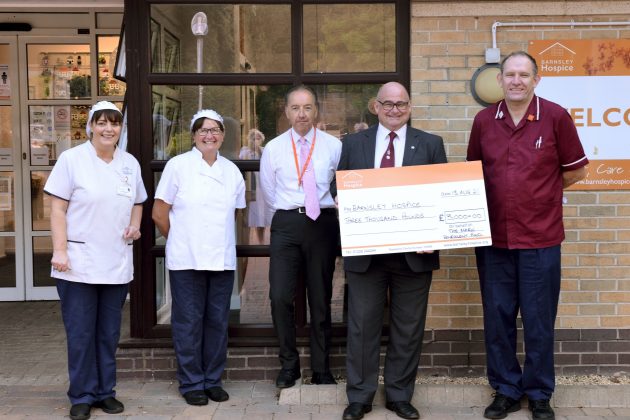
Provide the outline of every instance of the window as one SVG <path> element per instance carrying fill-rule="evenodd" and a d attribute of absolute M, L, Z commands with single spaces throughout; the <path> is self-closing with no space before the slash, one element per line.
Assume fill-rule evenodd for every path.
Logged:
<path fill-rule="evenodd" d="M 316 2 L 251 0 L 247 2 L 190 4 L 182 2 L 152 4 L 145 0 L 139 8 L 127 10 L 126 21 L 139 24 L 125 26 L 127 47 L 141 52 L 136 56 L 127 56 L 127 95 L 129 114 L 129 150 L 139 156 L 148 193 L 152 196 L 166 161 L 171 157 L 191 149 L 191 136 L 188 129 L 190 118 L 201 107 L 214 109 L 224 117 L 226 133 L 221 153 L 239 166 L 246 178 L 248 207 L 237 216 L 237 245 L 238 265 L 231 309 L 230 337 L 273 337 L 268 298 L 268 254 L 269 230 L 257 221 L 257 206 L 261 198 L 257 187 L 260 152 L 256 141 L 264 143 L 289 128 L 284 112 L 284 93 L 295 84 L 307 84 L 317 92 L 320 107 L 318 127 L 340 137 L 365 125 L 377 122 L 368 105 L 382 83 L 394 80 L 409 86 L 409 1 L 350 1 L 321 4 Z M 164 240 L 156 230 L 153 238 L 142 238 L 140 279 L 132 284 L 132 298 L 143 302 L 132 309 L 132 335 L 139 337 L 169 337 L 169 301 L 168 271 L 164 263 Z M 344 304 L 344 280 L 341 257 L 335 274 L 332 309 L 335 335 L 343 336 Z M 305 291 L 301 290 L 296 298 L 296 323 L 299 335 L 309 335 Z M 193 18 L 199 11 L 205 14 L 208 27 L 207 35 L 194 35 L 190 28 Z M 152 224 L 147 209 L 144 223 Z"/>

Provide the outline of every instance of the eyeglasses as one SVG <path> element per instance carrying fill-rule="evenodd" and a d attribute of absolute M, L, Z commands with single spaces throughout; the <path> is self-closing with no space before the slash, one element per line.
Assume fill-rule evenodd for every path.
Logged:
<path fill-rule="evenodd" d="M 207 136 L 209 133 L 213 135 L 222 135 L 223 133 L 223 131 L 218 127 L 211 127 L 213 128 L 205 129 L 200 129 L 196 132 L 202 136 Z"/>
<path fill-rule="evenodd" d="M 390 111 L 395 107 L 400 111 L 405 111 L 407 110 L 409 106 L 409 102 L 396 102 L 396 103 L 388 101 L 382 102 L 377 100 L 385 111 Z"/>

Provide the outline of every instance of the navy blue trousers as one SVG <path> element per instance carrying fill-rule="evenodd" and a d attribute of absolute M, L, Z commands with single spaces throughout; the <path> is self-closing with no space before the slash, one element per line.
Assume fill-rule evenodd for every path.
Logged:
<path fill-rule="evenodd" d="M 69 379 L 70 384 L 68 394 L 71 404 L 87 403 L 92 404 L 110 397 L 115 397 L 116 373 L 116 361 L 115 356 L 120 336 L 122 309 L 128 290 L 128 284 L 116 285 L 78 283 L 57 279 L 57 290 L 60 297 L 62 315 L 67 337 L 67 344 Z"/>
<path fill-rule="evenodd" d="M 554 326 L 559 298 L 561 277 L 560 245 L 546 248 L 512 250 L 493 247 L 484 247 L 476 248 L 477 264 L 479 273 L 484 315 L 484 330 L 487 359 L 487 374 L 490 385 L 498 392 L 517 400 L 526 394 L 530 400 L 550 399 L 555 387 L 554 356 Z M 525 357 L 522 369 L 517 358 L 517 317 L 519 310 L 522 318 Z"/>
<path fill-rule="evenodd" d="M 227 357 L 227 336 L 230 302 L 234 279 L 234 271 L 176 270 L 169 270 L 172 299 L 171 323 L 174 347 L 178 364 L 177 375 L 180 385 L 179 389 L 182 395 L 193 390 L 202 390 L 221 385 Z"/>

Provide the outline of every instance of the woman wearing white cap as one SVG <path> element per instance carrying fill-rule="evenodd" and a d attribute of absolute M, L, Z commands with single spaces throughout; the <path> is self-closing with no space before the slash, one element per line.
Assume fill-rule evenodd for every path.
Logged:
<path fill-rule="evenodd" d="M 91 407 L 98 407 L 110 415 L 124 411 L 124 405 L 115 398 L 116 372 L 115 354 L 120 334 L 121 314 L 128 290 L 128 284 L 133 278 L 133 241 L 138 239 L 143 203 L 147 197 L 137 160 L 130 154 L 117 148 L 122 126 L 123 115 L 112 102 L 102 101 L 95 104 L 89 112 L 86 132 L 90 140 L 61 154 L 46 183 L 44 191 L 51 196 L 51 213 L 50 217 L 53 248 L 51 276 L 57 279 L 57 288 L 60 298 L 62 315 L 67 336 L 69 384 L 68 396 L 71 402 L 70 418 L 76 420 L 89 419 Z"/>
<path fill-rule="evenodd" d="M 201 110 L 192 117 L 190 128 L 194 144 L 191 151 L 175 157 L 167 162 L 156 190 L 152 216 L 157 228 L 166 238 L 166 265 L 169 270 L 172 300 L 171 326 L 178 367 L 177 374 L 180 385 L 179 390 L 189 405 L 206 405 L 209 398 L 218 402 L 227 400 L 229 396 L 222 386 L 221 378 L 226 364 L 228 316 L 236 263 L 235 230 L 235 210 L 245 207 L 245 184 L 240 170 L 230 161 L 218 154 L 224 139 L 223 118 L 213 110 Z"/>

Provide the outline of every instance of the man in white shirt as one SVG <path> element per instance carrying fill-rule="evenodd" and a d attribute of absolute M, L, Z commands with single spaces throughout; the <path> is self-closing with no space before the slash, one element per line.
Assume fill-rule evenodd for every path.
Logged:
<path fill-rule="evenodd" d="M 272 316 L 275 330 L 279 340 L 281 369 L 276 380 L 276 387 L 281 388 L 291 387 L 301 377 L 299 355 L 296 347 L 295 316 L 295 298 L 298 276 L 302 276 L 305 280 L 310 311 L 310 339 L 312 378 L 314 384 L 336 384 L 329 367 L 329 354 L 331 331 L 330 303 L 332 292 L 332 280 L 338 247 L 339 229 L 334 200 L 330 192 L 330 184 L 333 179 L 341 154 L 341 142 L 336 138 L 314 127 L 318 111 L 315 92 L 303 85 L 290 89 L 286 96 L 285 113 L 291 124 L 291 128 L 269 142 L 265 147 L 261 158 L 260 173 L 261 188 L 266 205 L 273 216 L 271 223 L 269 282 Z"/>

